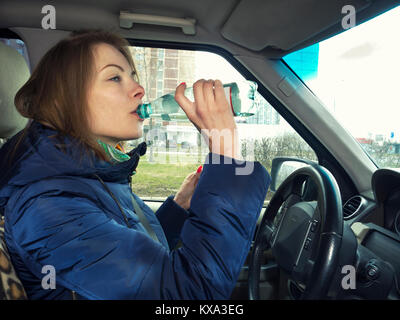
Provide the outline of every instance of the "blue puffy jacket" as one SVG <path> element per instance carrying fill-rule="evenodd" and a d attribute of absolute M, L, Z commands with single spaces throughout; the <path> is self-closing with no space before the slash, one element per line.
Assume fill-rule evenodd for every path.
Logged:
<path fill-rule="evenodd" d="M 134 196 L 161 242 L 156 242 L 146 232 L 135 213 L 131 200 L 130 178 L 139 161 L 140 149 L 132 153 L 130 160 L 116 164 L 110 164 L 88 155 L 80 159 L 80 147 L 73 138 L 63 137 L 66 147 L 62 152 L 57 140 L 51 138 L 56 132 L 40 123 L 33 121 L 15 159 L 9 164 L 9 153 L 15 142 L 16 136 L 9 140 L 0 151 L 0 211 L 5 215 L 5 237 L 12 261 L 29 297 L 33 299 L 71 299 L 71 291 L 75 291 L 80 298 L 93 299 L 228 299 L 234 287 L 241 268 L 247 256 L 270 180 L 268 173 L 258 162 L 254 162 L 254 169 L 250 175 L 237 175 L 238 163 L 224 164 L 232 159 L 209 153 L 191 203 L 191 207 L 187 212 L 169 197 L 155 214 L 135 194 Z M 54 266 L 56 289 L 43 289 L 42 280 L 47 274 L 46 265 Z M 126 223 L 116 202 L 94 176 L 95 174 L 105 181 L 106 185 L 118 199 L 129 221 L 130 228 Z M 214 155 L 222 164 L 209 163 Z M 179 249 L 173 249 L 178 239 L 183 243 Z"/>

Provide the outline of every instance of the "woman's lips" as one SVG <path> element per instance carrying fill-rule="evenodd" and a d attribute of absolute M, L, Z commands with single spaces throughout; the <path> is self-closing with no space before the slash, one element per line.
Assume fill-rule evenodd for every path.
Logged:
<path fill-rule="evenodd" d="M 136 111 L 130 113 L 135 116 L 139 121 L 144 121 L 144 119 L 140 118 L 140 117 Z"/>

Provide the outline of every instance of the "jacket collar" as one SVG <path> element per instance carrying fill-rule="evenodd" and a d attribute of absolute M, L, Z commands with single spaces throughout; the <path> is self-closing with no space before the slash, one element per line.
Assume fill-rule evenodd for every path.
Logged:
<path fill-rule="evenodd" d="M 140 157 L 145 154 L 147 147 L 144 141 L 134 149 L 128 153 L 129 160 L 118 163 L 111 163 L 98 159 L 93 153 L 88 153 L 76 139 L 70 136 L 60 136 L 56 139 L 58 132 L 36 121 L 32 121 L 29 127 L 28 135 L 23 141 L 19 149 L 18 156 L 9 167 L 4 162 L 0 166 L 1 172 L 7 172 L 6 177 L 2 177 L 0 183 L 0 187 L 12 179 L 14 185 L 20 185 L 54 176 L 63 176 L 68 175 L 73 176 L 92 177 L 95 173 L 105 181 L 112 182 L 129 182 L 138 165 Z M 0 151 L 12 149 L 16 141 L 16 136 L 13 136 Z"/>

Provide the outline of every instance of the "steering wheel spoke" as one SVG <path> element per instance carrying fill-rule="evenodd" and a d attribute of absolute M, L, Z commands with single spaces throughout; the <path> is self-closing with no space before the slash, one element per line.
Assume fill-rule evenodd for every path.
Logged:
<path fill-rule="evenodd" d="M 277 233 L 277 229 L 275 226 L 271 225 L 265 225 L 265 232 L 264 230 L 265 235 L 264 235 L 266 243 L 267 243 L 268 248 L 271 248 L 273 244 L 274 238 L 275 238 Z"/>

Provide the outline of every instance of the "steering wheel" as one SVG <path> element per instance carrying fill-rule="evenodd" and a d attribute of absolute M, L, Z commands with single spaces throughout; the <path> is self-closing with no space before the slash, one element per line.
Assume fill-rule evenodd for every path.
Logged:
<path fill-rule="evenodd" d="M 272 254 L 279 268 L 285 272 L 295 283 L 302 284 L 305 288 L 300 299 L 323 299 L 327 296 L 329 288 L 339 262 L 339 254 L 343 233 L 343 227 L 342 204 L 339 189 L 335 179 L 329 171 L 318 165 L 308 165 L 295 171 L 284 180 L 272 198 L 265 212 L 257 231 L 250 259 L 248 284 L 250 301 L 260 299 L 259 288 L 261 261 L 266 250 L 272 249 Z M 316 189 L 317 201 L 303 201 L 302 196 L 303 186 L 305 181 L 311 182 Z"/>

